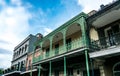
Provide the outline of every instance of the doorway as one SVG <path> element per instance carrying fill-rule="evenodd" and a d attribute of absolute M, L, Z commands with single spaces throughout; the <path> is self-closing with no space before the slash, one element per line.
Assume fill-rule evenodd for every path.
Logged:
<path fill-rule="evenodd" d="M 109 45 L 111 46 L 115 45 L 115 41 L 114 34 L 112 29 L 108 29 L 110 30 L 107 30 L 108 40 Z"/>

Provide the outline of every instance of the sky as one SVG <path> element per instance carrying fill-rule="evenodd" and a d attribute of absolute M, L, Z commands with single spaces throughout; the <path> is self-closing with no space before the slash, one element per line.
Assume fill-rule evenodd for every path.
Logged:
<path fill-rule="evenodd" d="M 22 41 L 30 34 L 37 35 L 35 34 L 40 33 L 44 35 L 44 36 L 46 35 L 58 27 L 63 24 L 67 21 L 81 12 L 89 13 L 91 10 L 99 10 L 101 4 L 107 4 L 112 2 L 114 0 L 0 0 L 0 68 L 6 68 L 10 67 L 13 54 L 14 47 L 16 46 Z"/>

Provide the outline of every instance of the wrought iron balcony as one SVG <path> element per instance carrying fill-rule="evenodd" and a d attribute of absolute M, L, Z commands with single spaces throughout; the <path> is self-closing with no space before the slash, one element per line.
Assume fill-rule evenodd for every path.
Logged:
<path fill-rule="evenodd" d="M 18 69 L 16 68 L 9 68 L 5 70 L 4 73 L 8 73 L 16 71 L 18 71 Z"/>
<path fill-rule="evenodd" d="M 29 67 L 23 67 L 19 70 L 22 72 L 28 71 L 32 69 L 32 66 L 27 66 Z"/>
<path fill-rule="evenodd" d="M 92 50 L 93 51 L 98 51 L 104 49 L 105 49 L 116 46 L 120 45 L 120 32 L 118 33 L 117 33 L 108 37 L 103 37 L 98 40 L 94 41 L 91 41 L 90 47 Z"/>
<path fill-rule="evenodd" d="M 37 62 L 41 60 L 49 58 L 55 56 L 59 55 L 66 52 L 71 51 L 75 49 L 77 49 L 85 46 L 84 43 L 84 41 L 79 39 L 78 39 L 71 41 L 71 43 L 67 44 L 64 46 L 65 45 L 59 46 L 59 49 L 58 47 L 56 51 L 56 49 L 52 49 L 51 51 L 43 53 L 39 56 L 38 57 L 34 57 L 33 59 L 33 63 Z"/>

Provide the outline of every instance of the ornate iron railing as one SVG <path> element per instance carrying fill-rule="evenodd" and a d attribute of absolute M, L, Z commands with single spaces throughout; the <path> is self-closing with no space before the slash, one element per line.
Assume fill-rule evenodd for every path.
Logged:
<path fill-rule="evenodd" d="M 96 51 L 109 48 L 109 47 L 116 46 L 120 45 L 120 33 L 117 33 L 113 35 L 108 37 L 103 37 L 98 40 L 92 41 L 91 40 L 90 47 L 92 50 L 92 51 Z"/>
<path fill-rule="evenodd" d="M 49 58 L 54 56 L 59 55 L 68 51 L 71 51 L 78 48 L 83 47 L 85 46 L 83 40 L 79 39 L 78 39 L 71 41 L 71 43 L 69 45 L 67 44 L 64 46 L 65 45 L 59 46 L 58 50 L 53 49 L 50 51 L 46 53 L 45 51 L 42 55 L 41 55 L 37 57 L 34 57 L 33 59 L 33 63 L 37 62 L 41 60 Z M 70 49 L 67 49 L 68 48 Z"/>

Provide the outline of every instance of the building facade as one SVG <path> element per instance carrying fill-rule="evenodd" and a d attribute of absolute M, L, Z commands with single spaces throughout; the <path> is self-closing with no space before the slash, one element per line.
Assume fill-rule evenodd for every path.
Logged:
<path fill-rule="evenodd" d="M 120 0 L 117 0 L 107 5 L 101 5 L 101 6 L 100 10 L 91 12 L 87 15 L 83 13 L 81 13 L 64 24 L 46 36 L 38 42 L 39 44 L 39 52 L 35 50 L 33 58 L 33 66 L 39 67 L 38 70 L 38 76 L 120 76 L 120 32 Z"/>
<path fill-rule="evenodd" d="M 33 55 L 31 55 L 35 47 L 34 44 L 34 42 L 38 40 L 37 34 L 36 36 L 35 36 L 31 34 L 26 38 L 19 44 L 14 48 L 13 54 L 13 58 L 11 64 L 11 69 L 10 67 L 7 71 L 6 69 L 6 73 L 3 75 L 8 76 L 18 76 L 26 73 L 23 72 L 28 71 L 28 68 L 29 70 L 32 63 L 32 59 L 31 56 Z"/>
<path fill-rule="evenodd" d="M 88 24 L 90 27 L 90 36 L 92 48 L 91 47 L 92 52 L 89 53 L 90 58 L 93 66 L 93 69 L 99 69 L 100 73 L 100 76 L 120 76 L 120 0 L 118 0 L 114 2 L 105 6 L 103 4 L 101 7 L 100 11 L 99 11 L 93 15 L 88 18 Z"/>
<path fill-rule="evenodd" d="M 46 36 L 41 39 L 38 43 L 38 44 L 40 44 L 35 47 L 40 47 L 35 50 L 33 58 L 33 67 L 39 67 L 38 70 L 38 76 L 78 76 L 85 75 L 89 74 L 89 70 L 88 55 L 88 40 L 89 40 L 87 36 L 88 32 L 86 20 L 87 16 L 85 13 L 81 13 L 75 17 L 58 28 Z"/>
<path fill-rule="evenodd" d="M 92 11 L 88 14 L 83 13 L 83 12 L 73 18 L 56 29 L 55 30 L 44 37 L 43 38 L 39 38 L 34 44 L 35 47 L 33 52 L 28 54 L 27 57 L 21 57 L 21 59 L 24 64 L 24 58 L 27 60 L 26 69 L 27 70 L 19 75 L 24 76 L 71 76 L 120 76 L 120 0 L 117 0 L 107 5 L 101 5 L 101 8 L 97 11 Z M 13 65 L 15 65 L 15 63 L 18 63 L 17 58 L 15 54 L 14 55 L 15 58 L 13 58 Z M 19 52 L 14 52 L 19 56 Z"/>

